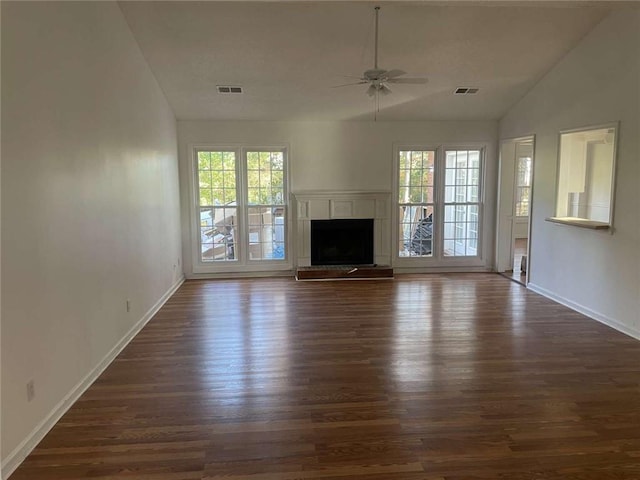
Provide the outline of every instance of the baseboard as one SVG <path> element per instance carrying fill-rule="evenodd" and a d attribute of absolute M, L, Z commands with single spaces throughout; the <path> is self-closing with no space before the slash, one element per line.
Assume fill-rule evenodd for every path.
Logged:
<path fill-rule="evenodd" d="M 528 283 L 527 288 L 539 294 L 576 311 L 588 317 L 612 328 L 637 340 L 640 340 L 640 331 L 623 324 L 598 312 L 597 312 L 577 303 L 567 299 L 533 283 Z"/>
<path fill-rule="evenodd" d="M 233 279 L 256 278 L 279 277 L 294 277 L 295 273 L 294 270 L 288 269 L 289 270 L 266 271 L 244 272 L 209 273 L 199 273 L 186 275 L 186 280 L 216 280 Z"/>
<path fill-rule="evenodd" d="M 399 267 L 395 266 L 393 271 L 397 274 L 420 274 L 437 273 L 435 274 L 444 273 L 490 273 L 494 270 L 490 267 L 480 266 L 451 266 L 429 267 Z"/>
<path fill-rule="evenodd" d="M 184 275 L 169 288 L 169 289 L 127 333 L 105 356 L 49 413 L 30 433 L 2 462 L 2 467 L 0 471 L 0 479 L 9 477 L 55 425 L 66 412 L 95 381 L 117 356 L 140 331 L 184 282 Z"/>

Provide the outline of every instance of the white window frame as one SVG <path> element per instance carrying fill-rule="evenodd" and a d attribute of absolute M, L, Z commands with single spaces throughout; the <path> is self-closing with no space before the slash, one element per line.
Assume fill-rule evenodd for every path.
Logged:
<path fill-rule="evenodd" d="M 516 154 L 515 165 L 514 200 L 514 216 L 521 219 L 525 219 L 529 217 L 531 212 L 531 204 L 533 169 L 533 157 L 528 155 L 518 157 Z M 529 181 L 528 185 L 519 185 L 519 164 L 521 159 L 528 159 L 530 164 L 530 168 Z M 520 189 L 527 189 L 529 193 L 528 192 L 527 215 L 519 215 L 517 207 L 518 203 L 522 204 L 522 202 L 518 202 Z"/>
<path fill-rule="evenodd" d="M 219 273 L 231 273 L 282 271 L 292 270 L 292 261 L 294 257 L 291 222 L 291 198 L 289 181 L 290 149 L 288 144 L 267 145 L 239 144 L 190 144 L 189 148 L 190 156 L 190 190 L 189 194 L 190 202 L 190 223 L 192 259 L 192 273 L 196 274 Z M 198 153 L 204 151 L 233 151 L 236 155 L 236 205 L 237 219 L 236 260 L 230 261 L 202 261 L 200 242 L 200 222 Z M 247 184 L 247 152 L 264 152 L 283 151 L 284 165 L 283 177 L 285 220 L 284 226 L 285 256 L 283 260 L 261 259 L 249 259 L 248 208 L 258 208 L 262 206 L 248 204 Z"/>
<path fill-rule="evenodd" d="M 440 267 L 445 268 L 484 267 L 484 225 L 487 145 L 475 143 L 449 144 L 431 145 L 427 143 L 396 143 L 393 149 L 393 177 L 392 239 L 393 251 L 392 256 L 394 267 L 412 269 L 410 268 Z M 434 218 L 431 256 L 400 256 L 398 249 L 400 239 L 399 228 L 399 153 L 406 150 L 421 151 L 435 151 L 434 186 Z M 478 196 L 478 232 L 476 256 L 444 256 L 445 180 L 445 151 L 476 150 L 480 151 L 479 189 Z"/>
<path fill-rule="evenodd" d="M 393 242 L 394 256 L 396 259 L 423 258 L 431 258 L 435 257 L 437 248 L 435 239 L 436 231 L 432 228 L 431 255 L 419 256 L 400 256 L 397 247 L 400 241 L 399 224 L 398 212 L 401 205 L 407 205 L 398 200 L 400 183 L 399 172 L 400 151 L 434 151 L 434 174 L 433 197 L 433 203 L 422 203 L 410 204 L 419 207 L 427 207 L 431 206 L 433 209 L 433 226 L 437 220 L 437 210 L 439 207 L 438 200 L 438 191 L 440 187 L 435 180 L 437 177 L 437 168 L 438 148 L 434 147 L 401 145 L 394 149 L 394 172 L 393 176 L 394 182 L 394 187 L 393 192 L 394 198 L 393 233 Z"/>
<path fill-rule="evenodd" d="M 620 134 L 620 121 L 561 130 L 558 132 L 557 155 L 556 180 L 553 211 L 555 216 L 544 220 L 580 227 L 585 227 L 584 221 L 591 225 L 586 228 L 594 228 L 595 223 L 612 233 L 614 233 L 613 224 L 614 220 L 617 172 L 618 139 Z M 596 130 L 602 130 L 605 129 L 613 129 L 613 146 L 611 172 L 611 182 L 609 200 L 609 218 L 607 222 L 602 222 L 585 218 L 578 221 L 572 220 L 566 220 L 566 217 L 559 217 L 559 211 L 561 172 L 563 168 L 562 150 L 562 136 L 566 134 L 581 133 L 587 133 Z"/>

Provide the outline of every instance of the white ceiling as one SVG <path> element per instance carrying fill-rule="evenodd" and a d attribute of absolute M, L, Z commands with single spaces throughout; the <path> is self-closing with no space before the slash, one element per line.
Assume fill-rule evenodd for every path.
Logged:
<path fill-rule="evenodd" d="M 366 85 L 335 88 L 330 87 L 355 80 L 345 76 L 358 76 L 373 66 L 374 4 L 367 2 L 142 2 L 120 2 L 120 7 L 178 119 L 243 120 L 368 120 L 373 118 L 374 101 L 365 94 Z M 403 69 L 410 76 L 426 76 L 429 81 L 424 85 L 392 85 L 393 94 L 381 98 L 379 120 L 453 120 L 498 119 L 601 20 L 612 8 L 600 3 L 548 5 L 491 3 L 447 5 L 424 2 L 380 2 L 380 67 L 387 69 Z M 240 95 L 219 95 L 215 85 L 241 85 L 246 93 Z M 481 88 L 476 96 L 452 96 L 456 86 L 473 86 Z"/>

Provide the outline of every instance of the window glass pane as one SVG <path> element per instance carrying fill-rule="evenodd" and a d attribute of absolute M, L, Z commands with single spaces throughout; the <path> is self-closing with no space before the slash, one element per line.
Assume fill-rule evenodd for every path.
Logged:
<path fill-rule="evenodd" d="M 284 260 L 286 256 L 285 245 L 285 230 L 286 210 L 282 205 L 278 207 L 252 207 L 248 209 L 249 260 Z"/>
<path fill-rule="evenodd" d="M 531 178 L 531 157 L 518 157 L 517 174 L 517 186 L 530 186 Z"/>
<path fill-rule="evenodd" d="M 272 171 L 271 182 L 271 187 L 276 190 L 281 191 L 283 190 L 284 176 L 283 171 Z"/>
<path fill-rule="evenodd" d="M 224 152 L 223 155 L 223 168 L 226 170 L 235 170 L 235 153 L 233 152 Z"/>
<path fill-rule="evenodd" d="M 451 168 L 455 168 L 456 164 L 456 152 L 454 151 L 447 151 L 445 155 L 446 157 L 446 167 L 447 169 Z"/>
<path fill-rule="evenodd" d="M 209 155 L 211 160 L 211 169 L 218 170 L 222 170 L 223 166 L 222 160 L 223 154 L 222 152 L 208 152 Z"/>
<path fill-rule="evenodd" d="M 516 216 L 529 216 L 529 207 L 530 187 L 517 187 L 516 194 Z"/>
<path fill-rule="evenodd" d="M 248 204 L 259 204 L 260 202 L 260 196 L 259 189 L 255 188 L 249 188 L 247 192 L 248 194 Z"/>
<path fill-rule="evenodd" d="M 480 152 L 476 150 L 474 151 L 470 151 L 469 154 L 469 167 L 475 169 L 479 169 L 480 165 Z"/>
<path fill-rule="evenodd" d="M 399 248 L 399 255 L 402 257 L 421 257 L 432 256 L 433 218 L 434 206 L 422 206 L 400 205 L 399 234 L 400 243 Z"/>
<path fill-rule="evenodd" d="M 284 166 L 283 156 L 282 152 L 272 152 L 271 155 L 271 170 L 283 170 Z"/>
<path fill-rule="evenodd" d="M 223 204 L 230 204 L 236 202 L 236 184 L 235 171 L 224 171 L 222 181 L 224 192 L 224 197 Z"/>
<path fill-rule="evenodd" d="M 516 174 L 517 178 L 516 197 L 515 212 L 516 216 L 529 216 L 529 199 L 531 179 L 531 164 L 532 160 L 531 157 L 519 157 L 517 161 L 517 170 Z"/>
<path fill-rule="evenodd" d="M 198 152 L 198 170 L 202 171 L 205 170 L 209 170 L 211 167 L 211 156 L 210 152 Z"/>
<path fill-rule="evenodd" d="M 478 220 L 478 205 L 445 205 L 445 220 L 444 237 L 445 242 L 444 256 L 477 256 Z"/>
<path fill-rule="evenodd" d="M 258 170 L 249 170 L 247 173 L 248 188 L 258 188 L 260 184 L 260 171 Z"/>
<path fill-rule="evenodd" d="M 258 170 L 259 168 L 259 156 L 258 152 L 247 152 L 247 169 L 250 170 Z"/>
<path fill-rule="evenodd" d="M 209 205 L 207 206 L 213 205 L 213 193 L 211 189 L 200 189 L 199 194 L 200 194 L 199 199 L 199 204 L 205 206 Z"/>
<path fill-rule="evenodd" d="M 200 213 L 201 257 L 202 261 L 228 261 L 236 259 L 235 253 L 236 217 L 236 208 L 229 208 L 219 207 L 211 209 L 200 209 Z"/>
<path fill-rule="evenodd" d="M 199 172 L 199 187 L 202 189 L 209 189 L 213 186 L 212 175 L 211 171 L 207 170 L 204 170 Z"/>

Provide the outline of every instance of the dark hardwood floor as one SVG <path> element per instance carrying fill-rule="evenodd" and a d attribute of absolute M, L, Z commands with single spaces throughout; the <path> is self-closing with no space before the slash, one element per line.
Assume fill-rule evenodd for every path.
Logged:
<path fill-rule="evenodd" d="M 90 479 L 191 480 L 284 480 L 307 479 L 340 480 L 593 480 L 640 479 L 640 343 L 494 274 L 399 276 L 393 281 L 297 282 L 290 278 L 187 282 L 61 420 L 9 480 Z"/>

